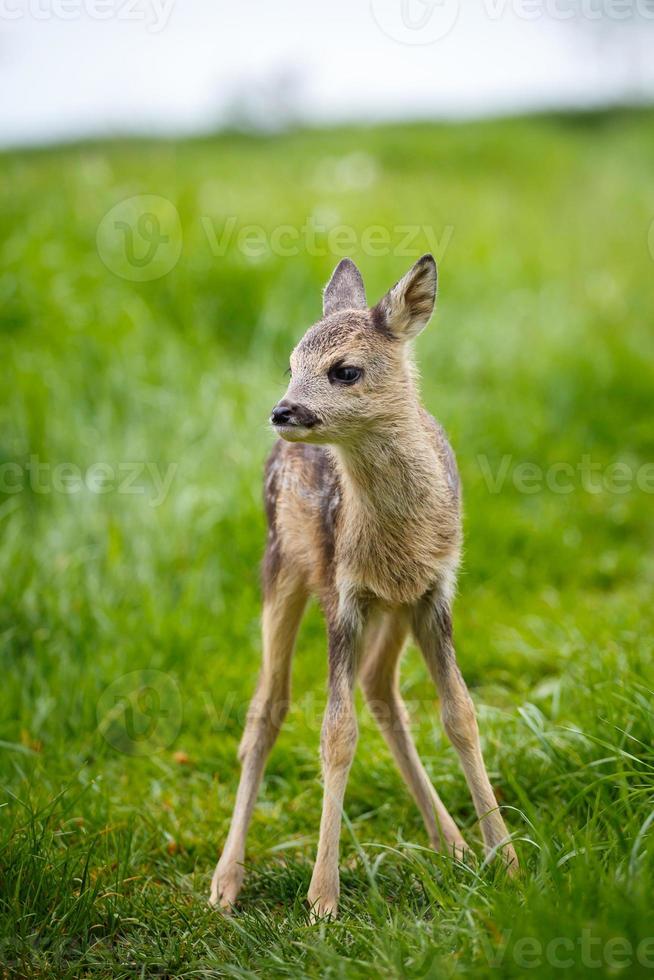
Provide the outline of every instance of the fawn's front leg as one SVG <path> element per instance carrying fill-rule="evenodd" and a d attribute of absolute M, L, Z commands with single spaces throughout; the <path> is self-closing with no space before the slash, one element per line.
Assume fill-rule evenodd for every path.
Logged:
<path fill-rule="evenodd" d="M 243 865 L 247 832 L 266 761 L 288 709 L 290 693 L 290 671 L 295 639 L 307 598 L 303 582 L 294 570 L 282 567 L 264 600 L 262 624 L 263 659 L 256 691 L 249 708 L 245 728 L 239 748 L 241 775 L 228 836 L 212 879 L 210 903 L 228 909 L 235 902 L 242 884 L 244 872 Z"/>
<path fill-rule="evenodd" d="M 449 604 L 439 592 L 426 596 L 414 609 L 413 630 L 439 693 L 443 725 L 460 759 L 480 823 L 486 854 L 492 854 L 500 850 L 511 874 L 518 870 L 518 861 L 488 776 L 482 754 L 474 706 L 457 663 L 452 638 L 452 630 Z"/>
<path fill-rule="evenodd" d="M 339 845 L 344 794 L 358 738 L 358 729 L 353 696 L 363 625 L 363 609 L 355 598 L 348 598 L 340 602 L 338 611 L 327 613 L 329 648 L 329 687 L 328 702 L 322 725 L 321 748 L 324 788 L 318 850 L 308 894 L 313 918 L 336 915 L 339 895 Z"/>

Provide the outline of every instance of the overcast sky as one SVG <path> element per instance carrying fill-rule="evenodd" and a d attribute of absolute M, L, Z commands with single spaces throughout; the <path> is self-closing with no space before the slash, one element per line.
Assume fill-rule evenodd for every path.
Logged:
<path fill-rule="evenodd" d="M 98 133 L 139 131 L 181 133 L 210 129 L 239 114 L 260 125 L 275 125 L 288 116 L 314 121 L 367 118 L 452 117 L 561 106 L 580 106 L 654 97 L 654 3 L 650 0 L 580 0 L 581 15 L 569 19 L 576 0 L 331 0 L 313 4 L 308 0 L 31 0 L 0 0 L 0 141 L 5 144 L 50 140 Z"/>

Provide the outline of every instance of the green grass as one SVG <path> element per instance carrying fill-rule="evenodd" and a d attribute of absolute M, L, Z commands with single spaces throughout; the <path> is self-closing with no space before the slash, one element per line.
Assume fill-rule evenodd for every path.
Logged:
<path fill-rule="evenodd" d="M 647 243 L 653 214 L 654 115 L 643 113 L 466 124 L 304 132 L 271 139 L 233 135 L 181 143 L 115 142 L 0 156 L 0 476 L 0 727 L 3 798 L 0 813 L 0 960 L 8 975 L 49 977 L 214 976 L 650 976 L 654 967 L 654 873 L 653 522 L 654 260 Z M 309 925 L 304 901 L 316 846 L 321 794 L 318 749 L 326 660 L 322 622 L 314 608 L 303 626 L 294 671 L 294 704 L 268 766 L 249 838 L 247 879 L 239 912 L 227 920 L 205 906 L 211 872 L 226 833 L 238 775 L 235 752 L 259 660 L 259 563 L 264 535 L 260 490 L 262 464 L 271 444 L 266 413 L 284 389 L 288 350 L 319 313 L 321 287 L 343 251 L 353 254 L 375 299 L 435 240 L 440 249 L 441 288 L 437 315 L 417 345 L 425 402 L 449 431 L 463 475 L 467 551 L 455 612 L 459 659 L 478 706 L 487 761 L 525 870 L 517 884 L 481 862 L 464 867 L 429 851 L 420 819 L 366 710 L 360 707 L 361 737 L 348 788 L 342 844 L 342 914 L 337 923 Z M 135 283 L 112 273 L 97 255 L 96 232 L 104 215 L 124 198 L 159 194 L 177 207 L 184 239 L 178 263 L 160 279 Z M 419 748 L 436 786 L 479 854 L 479 833 L 462 773 L 438 723 L 437 705 L 421 659 L 410 649 L 402 676 Z M 340 251 L 319 231 L 314 248 L 302 235 L 294 255 L 247 255 L 234 237 L 222 255 L 213 254 L 206 228 L 220 237 L 224 224 L 300 227 L 313 215 L 317 223 L 350 225 L 356 238 Z M 575 468 L 567 494 L 523 484 L 522 464 L 583 466 L 584 456 L 598 469 L 599 491 Z M 98 462 L 116 477 L 104 493 L 72 484 Z M 387 230 L 390 247 L 373 256 L 361 236 L 373 225 Z M 144 464 L 131 494 L 117 485 L 129 463 Z M 171 467 L 172 483 L 159 503 L 152 475 Z M 629 467 L 631 487 L 609 485 L 616 461 Z M 399 255 L 404 225 L 427 225 Z M 487 478 L 504 464 L 507 479 L 494 493 Z"/>

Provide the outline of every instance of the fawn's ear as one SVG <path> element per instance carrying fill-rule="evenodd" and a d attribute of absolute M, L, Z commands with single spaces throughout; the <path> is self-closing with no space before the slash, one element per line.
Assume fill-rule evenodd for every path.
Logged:
<path fill-rule="evenodd" d="M 437 285 L 437 270 L 435 260 L 431 254 L 425 254 L 419 259 L 399 282 L 394 285 L 373 310 L 373 319 L 381 329 L 388 331 L 399 339 L 410 339 L 416 336 L 427 324 L 432 314 L 435 304 Z"/>
<path fill-rule="evenodd" d="M 337 265 L 323 292 L 323 316 L 346 309 L 365 309 L 367 305 L 364 285 L 360 272 L 352 260 L 344 257 Z"/>

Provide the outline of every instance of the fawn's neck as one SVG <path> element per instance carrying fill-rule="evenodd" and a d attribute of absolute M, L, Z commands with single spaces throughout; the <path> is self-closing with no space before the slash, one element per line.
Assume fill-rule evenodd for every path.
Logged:
<path fill-rule="evenodd" d="M 333 449 L 342 489 L 341 510 L 336 556 L 347 582 L 391 603 L 411 603 L 417 601 L 443 573 L 442 568 L 458 550 L 458 517 L 445 488 L 445 479 L 441 462 L 418 408 L 414 417 L 385 428 L 383 435 L 372 432 L 354 446 L 340 446 Z"/>
<path fill-rule="evenodd" d="M 369 517 L 390 518 L 415 517 L 430 503 L 438 474 L 438 460 L 421 418 L 420 409 L 416 404 L 416 409 L 392 424 L 385 426 L 383 432 L 372 431 L 353 444 L 333 448 L 343 490 L 343 505 L 346 510 L 365 511 Z"/>

